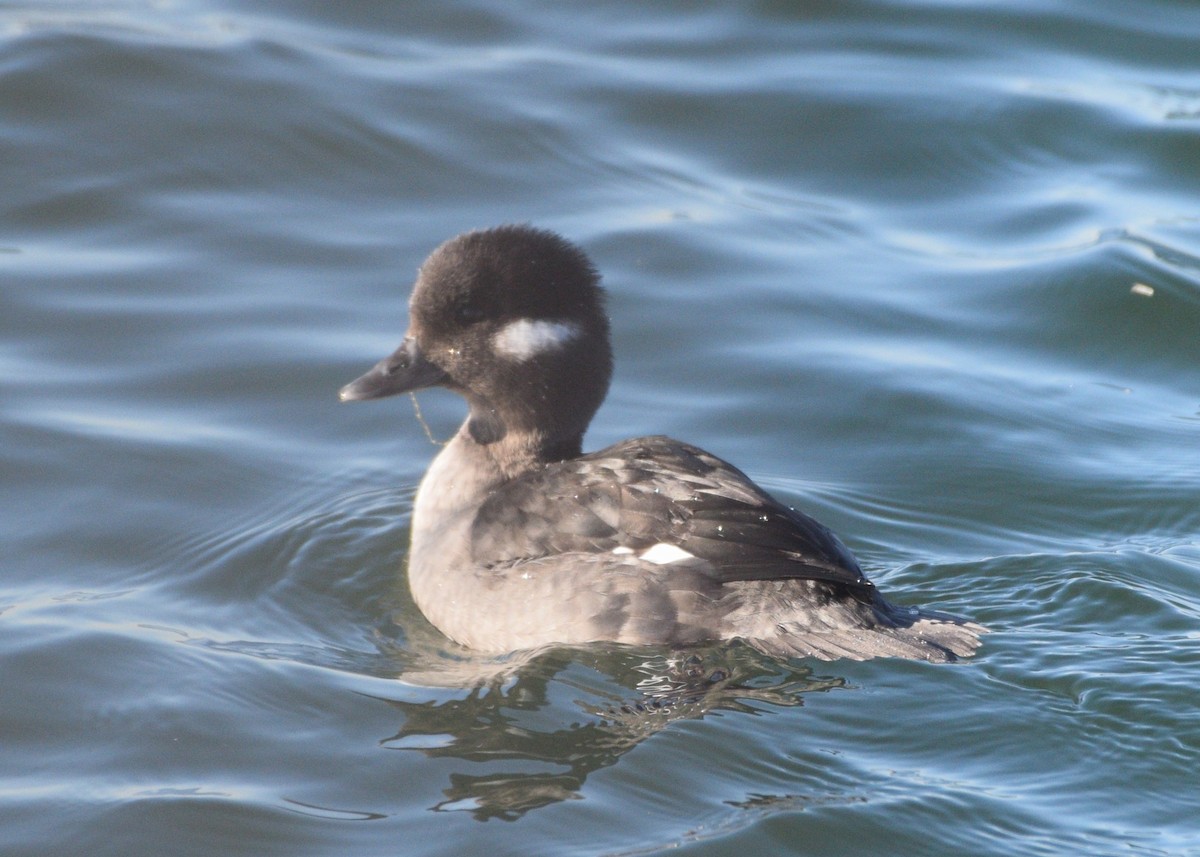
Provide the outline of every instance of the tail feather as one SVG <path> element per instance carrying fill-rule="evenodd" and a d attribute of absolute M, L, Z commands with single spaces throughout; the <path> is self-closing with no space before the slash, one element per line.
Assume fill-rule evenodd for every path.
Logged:
<path fill-rule="evenodd" d="M 770 655 L 780 657 L 811 657 L 823 660 L 847 659 L 864 660 L 880 657 L 895 657 L 924 660 L 934 663 L 947 663 L 971 656 L 981 644 L 980 636 L 988 631 L 984 626 L 944 613 L 892 607 L 884 602 L 883 609 L 874 610 L 878 622 L 854 627 L 815 627 L 811 624 L 785 621 L 775 625 L 776 633 L 747 640 L 756 649 Z"/>

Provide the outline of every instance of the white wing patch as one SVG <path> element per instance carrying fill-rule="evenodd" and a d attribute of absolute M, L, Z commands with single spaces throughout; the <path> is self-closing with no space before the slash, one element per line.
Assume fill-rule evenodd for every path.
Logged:
<path fill-rule="evenodd" d="M 519 362 L 525 361 L 539 354 L 560 348 L 579 336 L 581 332 L 579 325 L 570 321 L 560 321 L 519 319 L 506 325 L 493 335 L 493 349 L 499 354 Z"/>
<path fill-rule="evenodd" d="M 664 543 L 658 543 L 649 548 L 640 555 L 640 559 L 656 564 L 666 564 L 694 558 L 692 554 L 675 545 Z"/>

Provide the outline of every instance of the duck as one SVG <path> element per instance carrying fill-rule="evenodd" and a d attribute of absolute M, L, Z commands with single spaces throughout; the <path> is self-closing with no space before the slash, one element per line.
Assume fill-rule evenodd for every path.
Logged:
<path fill-rule="evenodd" d="M 428 467 L 414 498 L 406 576 L 416 606 L 443 635 L 475 652 L 499 655 L 544 647 L 601 644 L 683 647 L 737 640 L 777 658 L 852 659 L 895 657 L 945 663 L 973 655 L 986 628 L 956 615 L 893 603 L 883 596 L 842 541 L 816 519 L 777 500 L 733 465 L 696 446 L 662 435 L 630 439 L 584 454 L 583 437 L 609 390 L 613 360 L 605 291 L 596 267 L 582 249 L 553 231 L 519 223 L 465 232 L 438 245 L 420 267 L 409 300 L 409 326 L 398 348 L 338 392 L 342 402 L 366 401 L 440 386 L 464 398 L 468 415 Z"/>

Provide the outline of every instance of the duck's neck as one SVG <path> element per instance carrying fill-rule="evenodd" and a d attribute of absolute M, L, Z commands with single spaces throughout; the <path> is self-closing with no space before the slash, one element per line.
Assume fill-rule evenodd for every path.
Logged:
<path fill-rule="evenodd" d="M 435 458 L 422 481 L 415 500 L 413 527 L 414 532 L 427 532 L 464 514 L 471 514 L 501 485 L 526 473 L 537 470 L 554 461 L 577 456 L 580 452 L 580 439 L 549 441 L 542 436 L 510 432 L 489 443 L 478 443 L 468 420 Z"/>

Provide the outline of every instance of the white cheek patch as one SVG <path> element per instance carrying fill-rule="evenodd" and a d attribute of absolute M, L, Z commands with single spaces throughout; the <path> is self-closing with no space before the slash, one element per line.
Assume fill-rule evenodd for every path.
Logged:
<path fill-rule="evenodd" d="M 582 334 L 578 324 L 568 321 L 558 321 L 519 319 L 506 325 L 493 335 L 493 347 L 496 353 L 513 360 L 523 362 L 537 355 L 561 348 Z"/>
<path fill-rule="evenodd" d="M 675 545 L 664 543 L 658 543 L 649 548 L 640 555 L 640 559 L 656 564 L 666 564 L 694 558 L 692 554 Z"/>

